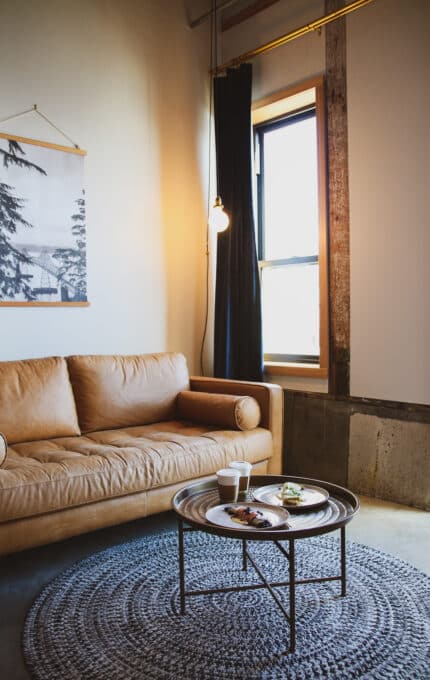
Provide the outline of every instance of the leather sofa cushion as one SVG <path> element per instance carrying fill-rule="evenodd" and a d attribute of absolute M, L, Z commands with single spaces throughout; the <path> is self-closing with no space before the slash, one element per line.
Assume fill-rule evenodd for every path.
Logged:
<path fill-rule="evenodd" d="M 258 402 L 253 397 L 207 393 L 203 392 L 181 391 L 177 399 L 177 413 L 179 418 L 195 422 L 242 430 L 250 430 L 255 428 L 260 424 L 261 414 Z"/>
<path fill-rule="evenodd" d="M 247 460 L 252 463 L 270 458 L 273 452 L 271 431 L 260 428 L 245 432 L 210 429 L 206 426 L 174 421 L 152 425 L 96 432 L 85 436 L 24 443 L 9 447 L 5 468 L 0 469 L 0 522 L 36 515 L 178 483 L 211 474 L 234 460 Z"/>
<path fill-rule="evenodd" d="M 0 434 L 0 467 L 2 467 L 6 460 L 7 452 L 7 441 L 5 437 L 1 432 Z"/>
<path fill-rule="evenodd" d="M 176 399 L 178 392 L 189 387 L 189 379 L 185 356 L 177 353 L 159 353 L 161 354 L 126 356 L 72 356 L 67 358 L 70 376 L 75 397 L 81 430 L 85 433 L 114 428 L 142 425 L 175 418 Z"/>
<path fill-rule="evenodd" d="M 5 362 L 0 362 L 0 431 L 4 433 L 10 445 L 15 443 L 67 436 L 79 435 L 80 432 L 74 400 L 65 359 L 57 356 L 47 358 Z"/>

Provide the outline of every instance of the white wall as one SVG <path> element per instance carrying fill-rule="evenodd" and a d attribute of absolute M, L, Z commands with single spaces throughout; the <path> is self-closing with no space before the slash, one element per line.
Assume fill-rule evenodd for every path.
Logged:
<path fill-rule="evenodd" d="M 353 395 L 430 404 L 430 278 L 428 261 L 430 250 L 429 195 L 430 159 L 430 137 L 428 124 L 430 105 L 429 66 L 430 4 L 421 0 L 379 0 L 348 18 L 348 89 L 351 227 L 351 391 Z"/>
<path fill-rule="evenodd" d="M 189 29 L 181 0 L 28 0 L 0 1 L 1 118 L 30 107 L 34 103 L 89 152 L 86 161 L 89 308 L 0 308 L 0 360 L 70 353 L 126 353 L 177 350 L 187 354 L 191 370 L 196 370 L 203 315 L 203 301 L 206 167 L 207 73 L 209 56 L 205 28 L 194 33 Z M 32 114 L 0 127 L 1 131 L 67 145 L 66 141 Z"/>
<path fill-rule="evenodd" d="M 428 311 L 430 292 L 430 279 L 427 262 L 430 244 L 428 179 L 430 175 L 430 136 L 428 132 L 430 50 L 428 44 L 430 25 L 430 4 L 417 0 L 378 0 L 347 17 L 347 68 L 351 229 L 351 393 L 356 396 L 430 404 L 430 315 Z M 325 45 L 323 28 L 321 36 L 312 33 L 254 60 L 254 99 L 259 99 L 325 70 Z M 280 2 L 224 34 L 222 61 L 227 60 L 304 24 L 324 14 L 324 2 L 293 0 L 287 3 Z M 283 379 L 283 384 L 294 389 L 327 390 L 327 382 L 308 379 Z"/>

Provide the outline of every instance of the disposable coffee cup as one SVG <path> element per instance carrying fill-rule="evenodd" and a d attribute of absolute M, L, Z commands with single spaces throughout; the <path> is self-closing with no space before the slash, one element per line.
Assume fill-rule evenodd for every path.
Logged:
<path fill-rule="evenodd" d="M 226 503 L 232 503 L 236 502 L 238 497 L 240 473 L 239 471 L 232 468 L 228 468 L 217 471 L 218 492 L 221 502 Z"/>
<path fill-rule="evenodd" d="M 239 498 L 246 498 L 249 489 L 249 485 L 252 466 L 249 462 L 245 461 L 234 461 L 229 464 L 229 467 L 236 470 L 240 472 L 239 485 L 239 492 L 238 494 Z"/>

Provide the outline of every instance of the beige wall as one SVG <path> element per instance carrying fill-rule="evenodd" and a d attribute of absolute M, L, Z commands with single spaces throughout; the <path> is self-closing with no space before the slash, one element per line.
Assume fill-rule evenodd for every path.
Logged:
<path fill-rule="evenodd" d="M 1 118 L 36 104 L 88 151 L 86 166 L 89 296 L 92 305 L 87 309 L 0 309 L 0 359 L 81 352 L 147 352 L 167 349 L 185 351 L 192 371 L 198 370 L 199 341 L 203 322 L 207 117 L 208 26 L 190 31 L 181 0 L 17 0 L 13 3 L 0 0 Z M 430 243 L 427 203 L 430 149 L 427 129 L 429 52 L 426 40 L 430 26 L 429 5 L 418 0 L 378 0 L 347 18 L 351 225 L 351 390 L 354 395 L 430 404 L 430 347 L 429 282 L 426 259 Z M 254 100 L 324 71 L 324 35 L 312 34 L 254 60 Z M 220 60 L 224 60 L 323 14 L 322 0 L 291 0 L 287 6 L 281 2 L 223 35 Z M 57 133 L 31 115 L 0 127 L 4 131 L 64 143 Z M 301 389 L 326 390 L 325 381 L 287 380 L 283 383 Z"/>
<path fill-rule="evenodd" d="M 429 197 L 430 158 L 430 138 L 428 126 L 430 103 L 429 69 L 430 65 L 430 4 L 421 0 L 380 0 L 348 18 L 348 82 L 351 230 L 351 394 L 361 396 L 430 404 L 430 278 L 428 260 L 430 249 Z"/>
<path fill-rule="evenodd" d="M 347 17 L 347 68 L 351 223 L 351 394 L 358 396 L 430 404 L 430 316 L 429 312 L 430 284 L 427 261 L 430 250 L 430 232 L 428 216 L 428 179 L 430 175 L 430 138 L 427 125 L 430 100 L 428 35 L 430 28 L 430 4 L 421 0 L 379 0 Z M 324 71 L 325 67 L 324 28 L 321 35 L 312 33 L 254 60 L 254 100 Z M 277 3 L 257 16 L 224 34 L 222 59 L 226 60 L 316 18 L 324 13 L 324 2 L 294 0 L 288 3 Z M 327 390 L 326 381 L 274 379 L 293 389 Z"/>
<path fill-rule="evenodd" d="M 203 314 L 202 304 L 205 223 L 207 82 L 208 49 L 206 29 L 193 33 L 188 28 L 183 3 L 177 0 L 0 0 L 0 44 L 1 82 L 0 119 L 36 104 L 88 152 L 86 164 L 89 308 L 0 308 L 0 359 L 71 353 L 125 353 L 178 350 L 186 353 L 192 371 L 196 369 Z M 0 127 L 3 131 L 65 144 L 65 140 L 32 114 Z"/>

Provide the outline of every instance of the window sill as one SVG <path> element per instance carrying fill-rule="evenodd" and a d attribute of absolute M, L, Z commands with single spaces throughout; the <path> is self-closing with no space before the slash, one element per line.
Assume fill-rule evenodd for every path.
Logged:
<path fill-rule="evenodd" d="M 276 375 L 280 376 L 284 375 L 295 376 L 301 376 L 319 378 L 328 378 L 328 369 L 320 366 L 310 366 L 307 364 L 294 364 L 270 362 L 266 362 L 264 365 L 264 373 L 271 375 Z"/>

